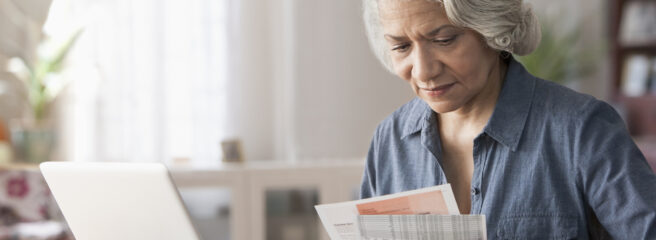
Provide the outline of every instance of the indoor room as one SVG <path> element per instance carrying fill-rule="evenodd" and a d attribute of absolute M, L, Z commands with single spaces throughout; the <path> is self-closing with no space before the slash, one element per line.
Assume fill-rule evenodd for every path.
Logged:
<path fill-rule="evenodd" d="M 40 165 L 45 162 L 84 164 L 103 163 L 157 164 L 165 167 L 198 238 L 222 240 L 279 240 L 336 239 L 317 213 L 316 205 L 345 202 L 449 182 L 462 213 L 487 215 L 488 238 L 495 239 L 491 232 L 498 222 L 488 210 L 493 194 L 497 176 L 513 177 L 512 164 L 489 166 L 512 153 L 528 161 L 558 159 L 561 154 L 573 157 L 574 165 L 547 169 L 529 177 L 553 177 L 574 184 L 589 180 L 578 189 L 583 192 L 596 185 L 629 189 L 615 182 L 641 182 L 634 193 L 627 189 L 622 201 L 651 198 L 639 194 L 656 190 L 656 117 L 656 1 L 632 0 L 518 0 L 520 8 L 499 7 L 488 16 L 520 10 L 535 17 L 533 33 L 535 45 L 528 51 L 499 47 L 504 41 L 486 36 L 496 30 L 486 25 L 470 27 L 454 22 L 458 32 L 452 39 L 413 42 L 416 23 L 425 15 L 409 13 L 419 3 L 438 7 L 445 22 L 460 18 L 457 2 L 488 2 L 475 0 L 411 1 L 369 0 L 0 0 L 0 240 L 73 240 L 79 235 L 64 203 L 41 172 Z M 461 91 L 497 89 L 486 101 L 472 96 L 465 101 L 490 106 L 485 119 L 465 142 L 465 159 L 473 158 L 465 185 L 459 185 L 440 157 L 431 157 L 437 178 L 420 165 L 403 164 L 425 154 L 455 154 L 445 138 L 469 134 L 445 126 L 457 111 L 439 100 Z M 498 83 L 478 88 L 437 87 L 427 90 L 416 84 L 430 82 L 452 73 L 457 79 L 462 68 L 482 73 L 488 58 L 471 57 L 463 46 L 468 33 L 476 36 L 481 52 L 498 54 L 491 58 L 502 70 Z M 613 228 L 591 200 L 584 203 L 614 239 L 625 239 L 624 232 L 640 232 L 631 228 Z M 536 85 L 511 92 L 506 86 L 522 68 Z M 524 112 L 506 109 L 504 119 L 499 117 L 504 96 L 532 115 L 520 119 Z M 417 115 L 415 125 L 398 120 L 415 117 L 408 109 L 420 103 L 432 117 Z M 99 195 L 120 190 L 97 185 L 97 208 L 103 208 L 110 198 Z M 432 120 L 437 124 L 437 143 L 425 138 Z M 551 194 L 560 184 L 530 187 Z M 494 141 L 486 154 L 479 155 L 479 143 Z M 367 25 L 371 3 L 378 25 Z M 148 190 L 125 199 L 147 199 Z M 464 189 L 468 202 L 463 210 L 460 189 Z M 601 190 L 590 190 L 591 196 L 612 194 Z M 651 222 L 642 226 L 656 225 L 656 212 L 650 212 Z M 523 101 L 518 97 L 535 93 L 531 101 Z M 529 42 L 514 34 L 509 41 Z M 406 44 L 388 48 L 386 41 Z M 424 81 L 419 79 L 422 73 L 433 74 Z M 434 178 L 426 183 L 408 179 Z M 414 138 L 416 149 L 405 146 Z M 505 189 L 520 189 L 518 185 L 507 185 Z M 538 170 L 521 165 L 525 172 Z M 128 207 L 119 211 L 139 212 Z M 540 85 L 547 89 L 541 98 Z M 483 190 L 481 207 L 476 206 Z M 542 162 L 532 166 L 543 170 Z M 512 19 L 506 15 L 506 27 Z"/>

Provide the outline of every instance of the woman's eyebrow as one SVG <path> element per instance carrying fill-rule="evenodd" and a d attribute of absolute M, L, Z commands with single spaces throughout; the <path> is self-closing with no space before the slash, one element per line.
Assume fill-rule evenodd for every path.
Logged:
<path fill-rule="evenodd" d="M 431 31 L 424 35 L 427 37 L 432 37 L 436 35 L 442 30 L 446 28 L 452 28 L 455 26 L 448 24 L 444 25 L 443 25 Z"/>
<path fill-rule="evenodd" d="M 425 37 L 429 38 L 434 36 L 436 35 L 442 30 L 446 28 L 452 28 L 455 26 L 448 24 L 435 28 L 426 34 L 425 33 Z M 396 36 L 389 34 L 385 34 L 384 37 L 391 40 L 398 42 L 406 41 L 408 38 L 404 36 Z"/>
<path fill-rule="evenodd" d="M 408 38 L 404 36 L 396 36 L 388 34 L 385 34 L 384 37 L 389 40 L 394 40 L 392 41 L 399 42 L 406 41 Z"/>

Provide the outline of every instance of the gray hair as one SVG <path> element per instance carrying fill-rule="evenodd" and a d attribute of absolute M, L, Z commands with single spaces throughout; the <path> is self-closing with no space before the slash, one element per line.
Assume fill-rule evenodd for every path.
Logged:
<path fill-rule="evenodd" d="M 449 20 L 456 25 L 474 30 L 484 37 L 488 46 L 496 50 L 509 52 L 520 56 L 529 54 L 536 49 L 540 41 L 541 33 L 538 21 L 530 6 L 521 0 L 426 0 L 442 3 Z M 394 72 L 383 36 L 384 35 L 379 14 L 378 0 L 363 0 L 363 16 L 367 35 L 371 47 L 376 56 L 389 71 Z"/>

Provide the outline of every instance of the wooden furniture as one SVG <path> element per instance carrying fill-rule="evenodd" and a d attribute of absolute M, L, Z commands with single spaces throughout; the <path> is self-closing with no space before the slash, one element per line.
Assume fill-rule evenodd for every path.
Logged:
<path fill-rule="evenodd" d="M 626 66 L 626 62 L 629 57 L 636 54 L 646 55 L 649 59 L 656 59 L 656 40 L 629 44 L 621 42 L 622 23 L 627 5 L 635 1 L 641 1 L 646 2 L 646 0 L 609 0 L 609 44 L 611 56 L 611 72 L 612 76 L 611 95 L 611 100 L 617 103 L 624 108 L 624 116 L 631 134 L 636 137 L 636 142 L 652 167 L 656 172 L 656 91 L 652 90 L 641 96 L 625 96 L 622 90 L 624 73 Z M 656 76 L 652 76 L 653 80 Z"/>
<path fill-rule="evenodd" d="M 621 104 L 625 109 L 626 118 L 629 129 L 632 135 L 639 136 L 652 136 L 656 135 L 656 95 L 653 91 L 641 96 L 632 97 L 626 96 L 622 93 L 622 79 L 625 62 L 630 55 L 637 54 L 645 54 L 653 59 L 656 55 L 656 41 L 649 41 L 632 44 L 625 44 L 620 41 L 621 29 L 624 10 L 628 2 L 644 0 L 610 0 L 609 11 L 610 9 L 609 35 L 609 42 L 611 53 L 612 82 L 611 91 L 611 97 L 613 101 Z"/>
<path fill-rule="evenodd" d="M 642 151 L 649 163 L 653 171 L 656 172 L 656 137 L 651 137 L 644 139 L 645 138 L 640 138 L 636 139 L 636 143 L 638 146 Z"/>
<path fill-rule="evenodd" d="M 340 161 L 294 163 L 276 162 L 252 162 L 241 164 L 225 164 L 217 168 L 203 168 L 199 169 L 182 167 L 170 167 L 171 174 L 185 201 L 185 192 L 194 189 L 225 189 L 229 191 L 228 222 L 229 239 L 250 239 L 254 240 L 275 239 L 316 239 L 329 240 L 312 206 L 309 212 L 301 216 L 293 214 L 286 215 L 282 218 L 275 216 L 279 212 L 293 211 L 298 204 L 283 204 L 279 201 L 272 201 L 278 205 L 273 205 L 270 196 L 272 192 L 289 190 L 296 191 L 308 191 L 316 192 L 317 197 L 311 205 L 346 201 L 356 199 L 364 167 L 362 159 Z M 191 215 L 201 235 L 207 239 L 228 239 L 224 236 L 212 235 L 216 231 L 212 230 L 223 226 L 214 226 L 210 228 L 203 228 L 202 219 L 198 219 L 193 215 L 194 210 L 190 208 Z M 270 234 L 271 227 L 278 228 L 283 232 L 290 233 L 281 237 L 275 237 Z M 284 221 L 290 224 L 279 224 Z M 301 222 L 309 222 L 310 226 Z M 305 227 L 299 229 L 299 225 Z M 287 210 L 286 206 L 292 207 Z"/>

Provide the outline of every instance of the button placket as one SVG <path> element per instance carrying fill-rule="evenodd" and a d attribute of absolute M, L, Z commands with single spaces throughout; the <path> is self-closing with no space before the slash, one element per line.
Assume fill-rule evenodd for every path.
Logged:
<path fill-rule="evenodd" d="M 481 185 L 483 166 L 485 159 L 484 153 L 485 147 L 488 142 L 488 137 L 486 133 L 482 133 L 474 142 L 474 157 L 473 155 L 474 163 L 474 170 L 472 178 L 471 189 L 471 214 L 479 213 L 482 205 L 481 198 Z"/>
<path fill-rule="evenodd" d="M 476 139 L 475 138 L 474 145 L 473 157 L 474 163 L 474 169 L 472 177 L 471 188 L 471 209 L 470 213 L 474 214 L 478 212 L 477 206 L 479 205 L 477 202 L 479 198 L 478 197 L 478 191 L 476 190 L 478 185 L 478 179 L 477 174 L 479 167 L 480 169 L 479 165 L 480 159 L 479 161 L 480 151 L 481 139 L 480 137 Z"/>

